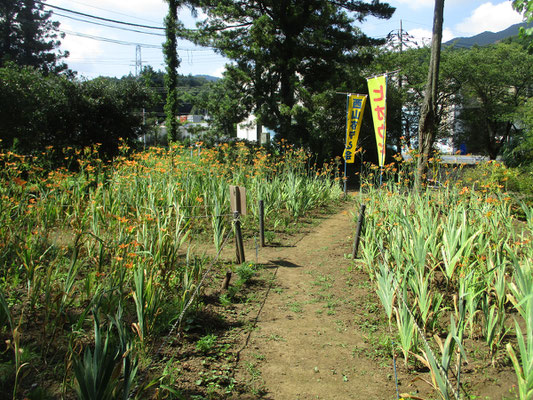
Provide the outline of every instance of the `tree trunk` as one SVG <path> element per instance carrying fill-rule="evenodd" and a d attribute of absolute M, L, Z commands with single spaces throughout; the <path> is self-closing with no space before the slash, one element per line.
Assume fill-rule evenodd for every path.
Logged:
<path fill-rule="evenodd" d="M 295 91 L 294 80 L 295 72 L 292 59 L 293 55 L 292 53 L 295 45 L 293 37 L 287 32 L 285 40 L 282 44 L 281 53 L 284 55 L 279 67 L 280 77 L 280 87 L 279 94 L 280 98 L 279 133 L 281 138 L 284 138 L 294 144 L 296 140 L 296 136 L 292 130 L 292 117 L 291 112 L 293 107 L 296 103 L 295 96 Z"/>
<path fill-rule="evenodd" d="M 282 74 L 280 81 L 280 95 L 281 105 L 284 108 L 280 110 L 280 124 L 279 122 L 280 137 L 285 138 L 294 144 L 294 136 L 292 130 L 292 118 L 290 111 L 295 104 L 294 97 L 294 90 L 293 86 L 291 82 L 291 72 L 285 70 Z"/>
<path fill-rule="evenodd" d="M 427 165 L 432 149 L 436 134 L 437 127 L 436 114 L 436 101 L 438 89 L 438 81 L 442 36 L 444 0 L 435 0 L 435 6 L 433 27 L 431 55 L 427 81 L 424 99 L 421 109 L 419 124 L 419 148 L 420 156 L 418 160 L 416 179 L 416 185 L 418 186 L 425 181 L 425 177 L 427 170 Z"/>
<path fill-rule="evenodd" d="M 487 148 L 490 160 L 495 160 L 497 155 L 499 151 L 499 148 L 496 137 L 497 131 L 492 125 L 490 121 L 487 121 Z"/>

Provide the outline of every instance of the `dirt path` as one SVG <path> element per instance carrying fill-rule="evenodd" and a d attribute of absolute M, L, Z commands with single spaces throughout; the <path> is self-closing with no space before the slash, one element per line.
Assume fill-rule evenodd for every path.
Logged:
<path fill-rule="evenodd" d="M 392 365 L 380 365 L 367 354 L 373 351 L 369 330 L 359 326 L 357 315 L 381 310 L 368 309 L 369 284 L 366 275 L 353 269 L 352 261 L 344 256 L 351 250 L 353 222 L 352 218 L 353 202 L 347 202 L 338 213 L 324 220 L 308 234 L 297 237 L 292 247 L 268 247 L 260 251 L 258 261 L 265 266 L 275 279 L 257 316 L 257 322 L 239 356 L 238 379 L 248 382 L 257 395 L 262 394 L 269 399 L 393 399 L 395 395 Z"/>

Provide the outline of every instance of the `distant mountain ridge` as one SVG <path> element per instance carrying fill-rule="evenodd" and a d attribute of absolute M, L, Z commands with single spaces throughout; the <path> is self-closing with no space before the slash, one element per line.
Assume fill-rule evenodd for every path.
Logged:
<path fill-rule="evenodd" d="M 214 82 L 219 81 L 217 80 L 221 79 L 221 78 L 209 75 L 202 74 L 198 75 L 193 75 L 196 77 L 203 78 L 209 81 Z"/>
<path fill-rule="evenodd" d="M 493 44 L 510 37 L 515 36 L 519 34 L 520 27 L 526 27 L 527 23 L 526 22 L 513 25 L 504 30 L 497 32 L 492 32 L 486 31 L 477 35 L 470 37 L 463 37 L 455 38 L 443 44 L 446 46 L 452 45 L 459 48 L 470 48 L 476 45 L 483 46 Z"/>

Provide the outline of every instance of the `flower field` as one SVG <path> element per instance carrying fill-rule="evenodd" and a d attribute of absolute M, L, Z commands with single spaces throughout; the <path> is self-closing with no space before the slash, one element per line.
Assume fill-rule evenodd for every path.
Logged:
<path fill-rule="evenodd" d="M 0 354 L 0 391 L 16 398 L 50 398 L 45 396 L 88 399 L 128 398 L 145 390 L 168 395 L 175 389 L 166 386 L 157 371 L 151 373 L 139 355 L 157 352 L 196 291 L 211 258 L 195 250 L 195 244 L 202 243 L 218 251 L 232 229 L 229 196 L 229 184 L 246 186 L 248 214 L 241 219 L 246 233 L 257 229 L 258 199 L 264 200 L 266 227 L 269 231 L 282 231 L 309 211 L 338 200 L 342 192 L 332 164 L 317 169 L 310 165 L 309 155 L 284 144 L 269 154 L 264 149 L 254 150 L 239 144 L 234 146 L 224 145 L 209 149 L 175 146 L 169 149 L 154 148 L 143 152 L 132 152 L 124 145 L 120 156 L 112 162 L 100 161 L 97 148 L 56 150 L 51 148 L 38 157 L 27 157 L 8 152 L 0 153 L 0 337 L 7 342 L 7 350 Z M 59 159 L 65 167 L 51 168 Z M 194 301 L 189 312 L 202 306 Z"/>
<path fill-rule="evenodd" d="M 0 392 L 14 398 L 44 399 L 49 398 L 109 399 L 120 398 L 184 398 L 180 391 L 180 377 L 172 375 L 172 348 L 181 331 L 197 324 L 195 317 L 205 307 L 203 296 L 207 286 L 217 286 L 228 269 L 237 273 L 243 283 L 253 275 L 253 266 L 215 257 L 224 246 L 233 247 L 232 215 L 229 204 L 229 184 L 246 187 L 248 214 L 241 217 L 246 240 L 255 240 L 258 224 L 258 200 L 264 200 L 266 231 L 272 235 L 294 230 L 294 224 L 312 211 L 337 202 L 342 194 L 337 164 L 328 164 L 316 169 L 307 153 L 282 143 L 277 149 L 253 149 L 240 144 L 210 148 L 177 146 L 135 152 L 123 145 L 120 156 L 108 163 L 98 158 L 98 148 L 57 150 L 50 148 L 36 158 L 5 152 L 0 155 L 0 338 L 8 345 L 0 357 Z M 403 360 L 402 367 L 430 383 L 439 399 L 470 398 L 469 363 L 487 362 L 486 368 L 506 368 L 516 373 L 516 390 L 510 396 L 525 400 L 533 398 L 533 208 L 505 191 L 505 169 L 497 165 L 486 165 L 484 183 L 461 178 L 462 170 L 434 167 L 429 187 L 416 191 L 411 188 L 413 163 L 397 163 L 384 168 L 384 185 L 379 185 L 379 169 L 371 165 L 361 177 L 361 192 L 355 196 L 355 211 L 363 204 L 367 205 L 358 265 L 366 272 L 385 312 L 389 336 L 394 339 L 393 350 Z M 197 387 L 208 399 L 233 395 L 236 382 L 228 365 L 220 365 L 212 376 L 198 374 Z M 211 333 L 195 340 L 195 352 L 208 358 L 218 337 Z M 241 283 L 235 283 L 233 290 L 219 296 L 218 303 L 227 304 Z M 401 393 L 402 398 L 419 398 L 416 393 Z"/>
<path fill-rule="evenodd" d="M 427 188 L 419 192 L 408 190 L 405 179 L 401 178 L 380 188 L 371 182 L 365 182 L 364 189 L 358 197 L 358 204 L 366 204 L 366 211 L 363 242 L 359 253 L 365 269 L 372 281 L 389 323 L 389 329 L 396 342 L 396 349 L 403 357 L 406 367 L 412 371 L 427 368 L 430 372 L 428 381 L 441 399 L 469 398 L 463 384 L 467 381 L 464 367 L 480 354 L 485 354 L 494 368 L 502 365 L 513 366 L 517 379 L 516 397 L 522 400 L 533 399 L 533 207 L 512 199 L 501 185 L 487 185 L 447 182 L 437 189 Z"/>

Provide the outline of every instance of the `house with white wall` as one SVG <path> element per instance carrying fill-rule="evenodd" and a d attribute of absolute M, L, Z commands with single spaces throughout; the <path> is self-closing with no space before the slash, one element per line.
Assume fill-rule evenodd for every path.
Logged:
<path fill-rule="evenodd" d="M 246 119 L 237 125 L 237 138 L 247 140 L 251 142 L 258 142 L 258 138 L 260 144 L 269 143 L 275 133 L 264 126 L 257 124 L 257 119 L 254 114 L 250 114 Z"/>

